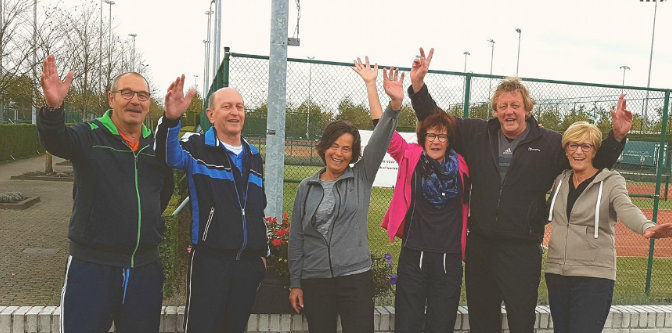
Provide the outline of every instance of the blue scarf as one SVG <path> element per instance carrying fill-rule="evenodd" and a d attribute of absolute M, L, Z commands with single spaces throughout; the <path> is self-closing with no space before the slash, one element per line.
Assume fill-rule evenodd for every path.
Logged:
<path fill-rule="evenodd" d="M 444 207 L 448 199 L 454 198 L 459 193 L 458 180 L 458 163 L 456 151 L 450 149 L 448 153 L 444 158 L 443 163 L 440 163 L 428 156 L 424 151 L 420 158 L 422 190 L 423 196 L 439 210 Z"/>

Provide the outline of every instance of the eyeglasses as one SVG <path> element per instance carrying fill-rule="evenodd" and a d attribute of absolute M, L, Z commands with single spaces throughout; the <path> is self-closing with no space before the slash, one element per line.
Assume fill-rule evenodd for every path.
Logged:
<path fill-rule="evenodd" d="M 119 92 L 123 98 L 127 100 L 131 100 L 135 94 L 137 94 L 138 100 L 143 102 L 149 100 L 150 96 L 150 93 L 142 91 L 134 91 L 130 89 L 122 89 L 120 90 L 112 91 L 112 93 L 116 93 Z"/>
<path fill-rule="evenodd" d="M 446 134 L 441 134 L 427 133 L 426 135 L 426 139 L 431 142 L 434 142 L 438 137 L 439 142 L 441 142 L 442 143 L 447 141 L 448 137 L 448 135 Z"/>
<path fill-rule="evenodd" d="M 583 152 L 589 152 L 595 146 L 591 144 L 580 144 L 572 143 L 567 146 L 567 147 L 569 151 L 575 151 L 580 147 Z"/>

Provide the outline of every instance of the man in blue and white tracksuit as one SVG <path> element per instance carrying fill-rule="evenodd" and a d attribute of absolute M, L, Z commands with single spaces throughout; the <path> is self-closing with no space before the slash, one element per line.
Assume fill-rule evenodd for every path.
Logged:
<path fill-rule="evenodd" d="M 216 332 L 241 333 L 245 331 L 251 309 L 254 303 L 257 289 L 266 272 L 265 259 L 267 252 L 267 241 L 264 213 L 266 202 L 262 177 L 263 167 L 259 151 L 243 139 L 241 134 L 245 117 L 242 97 L 238 91 L 228 88 L 218 90 L 210 98 L 207 114 L 213 126 L 203 135 L 193 135 L 181 143 L 179 137 L 180 125 L 179 118 L 186 110 L 195 92 L 190 91 L 185 98 L 182 92 L 184 81 L 184 76 L 172 84 L 166 99 L 166 112 L 158 127 L 157 156 L 164 159 L 172 167 L 186 170 L 191 200 L 192 223 L 191 238 L 193 248 L 187 274 L 186 308 L 184 321 L 186 333 L 201 333 Z"/>

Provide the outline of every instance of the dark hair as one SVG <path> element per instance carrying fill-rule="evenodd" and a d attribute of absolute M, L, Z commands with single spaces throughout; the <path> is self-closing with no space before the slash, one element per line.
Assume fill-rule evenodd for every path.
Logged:
<path fill-rule="evenodd" d="M 418 144 L 424 147 L 425 143 L 426 136 L 429 129 L 437 127 L 446 129 L 448 134 L 448 148 L 450 148 L 450 144 L 453 140 L 456 126 L 456 120 L 453 115 L 449 114 L 437 107 L 434 113 L 428 117 L 419 124 L 417 132 L 417 136 Z"/>
<path fill-rule="evenodd" d="M 361 138 L 358 129 L 353 125 L 345 121 L 334 121 L 329 124 L 324 131 L 321 139 L 316 146 L 317 152 L 326 165 L 325 153 L 341 135 L 348 133 L 353 136 L 352 157 L 352 162 L 358 161 L 361 156 Z"/>

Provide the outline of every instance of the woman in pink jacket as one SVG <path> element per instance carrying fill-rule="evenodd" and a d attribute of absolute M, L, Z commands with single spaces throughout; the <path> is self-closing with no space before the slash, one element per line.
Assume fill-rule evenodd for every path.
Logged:
<path fill-rule="evenodd" d="M 437 112 L 419 124 L 417 132 L 418 144 L 407 142 L 396 130 L 387 151 L 399 166 L 397 180 L 392 201 L 382 223 L 392 242 L 396 236 L 402 239 L 402 247 L 398 262 L 397 280 L 395 300 L 395 332 L 421 332 L 424 318 L 426 332 L 453 332 L 460 298 L 462 275 L 462 262 L 464 255 L 467 227 L 469 184 L 469 173 L 465 160 L 450 147 L 451 134 L 455 131 L 456 118 L 444 112 Z M 365 65 L 359 59 L 355 63 L 356 70 L 366 82 L 373 124 L 383 115 L 376 87 L 377 64 L 371 71 L 367 57 Z M 390 76 L 395 80 L 389 79 L 384 70 L 384 89 L 389 96 L 403 94 L 402 80 L 397 81 L 398 70 L 391 69 Z"/>

